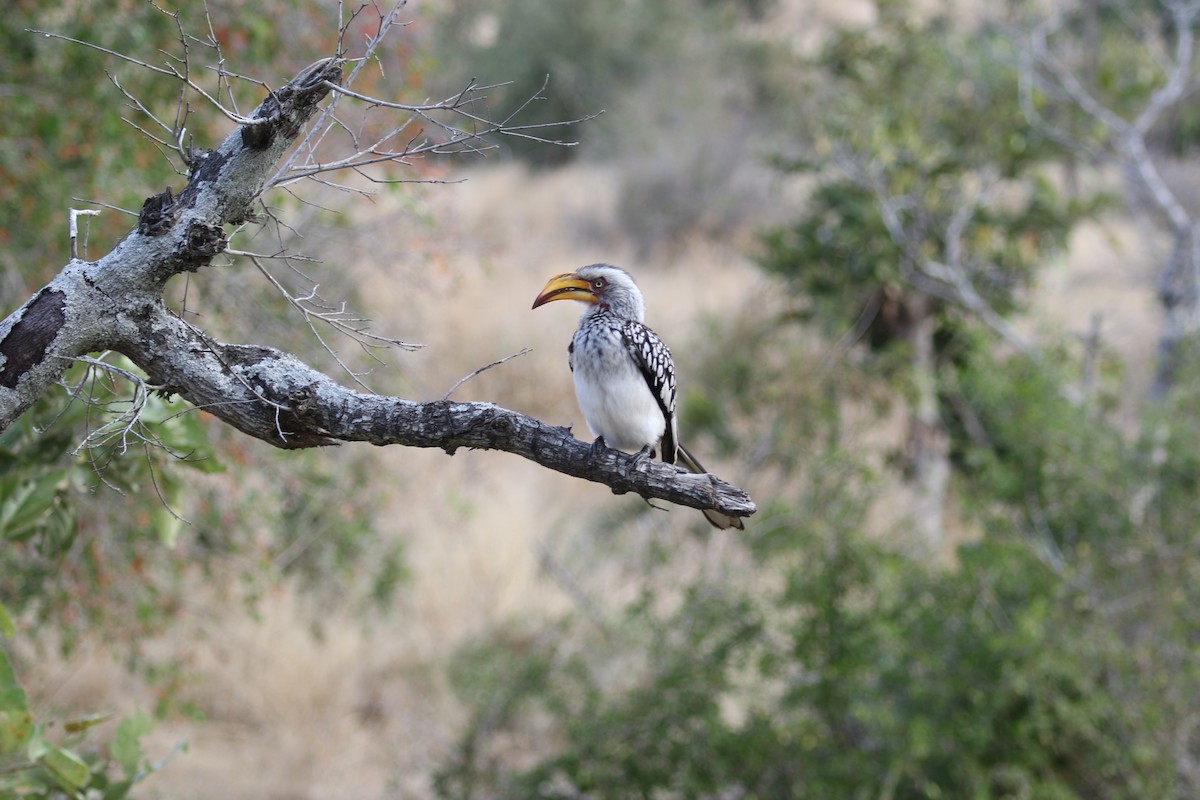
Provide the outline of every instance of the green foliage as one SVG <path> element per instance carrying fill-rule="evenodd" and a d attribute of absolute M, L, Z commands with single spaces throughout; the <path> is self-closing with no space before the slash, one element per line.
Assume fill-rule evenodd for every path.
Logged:
<path fill-rule="evenodd" d="M 157 713 L 177 709 L 174 694 L 188 679 L 183 657 L 147 655 L 141 644 L 171 621 L 184 605 L 185 579 L 199 571 L 217 575 L 233 561 L 251 590 L 292 575 L 341 602 L 370 602 L 384 607 L 406 575 L 402 547 L 379 541 L 371 524 L 363 458 L 340 471 L 311 455 L 284 459 L 273 450 L 274 473 L 228 438 L 206 414 L 141 388 L 120 375 L 76 368 L 65 377 L 75 396 L 49 395 L 0 436 L 0 605 L 0 635 L 35 630 L 25 664 L 0 649 L 0 796 L 122 798 L 152 770 L 139 744 L 150 724 L 142 714 L 117 722 L 104 750 L 84 741 L 99 720 L 89 717 L 61 723 L 30 715 L 11 666 L 38 675 L 54 645 L 68 650 L 85 636 L 121 650 L 161 692 Z M 50 5 L 19 1 L 0 20 L 0 67 L 8 101 L 0 129 L 0 182 L 9 190 L 0 209 L 0 302 L 12 309 L 67 260 L 67 210 L 93 201 L 136 211 L 145 196 L 183 184 L 183 173 L 133 126 L 163 135 L 149 115 L 134 108 L 113 84 L 114 80 L 168 125 L 186 110 L 187 145 L 215 147 L 233 124 L 176 83 L 108 53 L 26 31 L 44 29 L 158 65 L 183 54 L 172 3 L 120 0 Z M 267 0 L 248 13 L 242 2 L 178 3 L 189 50 L 191 78 L 243 111 L 314 59 L 334 52 L 337 8 L 309 0 Z M 387 79 L 389 93 L 421 83 L 414 47 L 383 49 L 358 88 L 369 91 Z M 244 274 L 224 288 L 191 277 L 188 310 L 205 300 L 206 324 L 224 328 L 246 294 Z M 86 221 L 79 256 L 96 259 L 130 227 L 132 219 L 110 209 Z M 345 37 L 351 55 L 378 24 L 378 8 L 364 8 Z M 222 95 L 215 70 L 216 52 L 204 44 L 211 34 L 224 50 L 223 66 L 255 80 L 234 79 Z M 297 338 L 295 326 L 278 326 L 276 344 L 289 348 Z M 257 336 L 263 323 L 262 298 L 247 304 Z M 332 584 L 362 577 L 360 597 Z M 263 489 L 257 479 L 282 475 L 276 486 Z M 106 360 L 133 374 L 132 365 L 110 355 Z"/>
<path fill-rule="evenodd" d="M 617 89 L 638 79 L 646 67 L 675 45 L 670 32 L 684 21 L 679 2 L 625 3 L 620 12 L 607 3 L 587 2 L 551 7 L 537 0 L 518 0 L 501 3 L 479 0 L 455 4 L 452 12 L 440 18 L 442 50 L 456 54 L 452 79 L 458 85 L 481 75 L 512 83 L 489 97 L 492 104 L 507 108 L 533 97 L 549 79 L 546 93 L 528 110 L 528 121 L 570 121 L 601 112 L 615 96 Z M 567 159 L 569 150 L 515 140 L 507 143 L 516 153 L 535 162 L 550 163 Z M 577 131 L 573 130 L 562 138 L 573 138 Z"/>
<path fill-rule="evenodd" d="M 695 65 L 686 55 L 693 39 L 705 42 L 709 58 L 728 64 L 722 57 L 732 37 L 719 38 L 707 35 L 723 24 L 726 34 L 731 14 L 755 14 L 754 3 L 684 0 L 608 3 L 594 1 L 548 4 L 532 0 L 473 0 L 454 4 L 453 9 L 438 18 L 438 50 L 456 55 L 445 64 L 450 72 L 442 81 L 448 90 L 459 88 L 471 79 L 483 77 L 512 84 L 489 93 L 489 103 L 500 108 L 511 108 L 546 88 L 524 113 L 526 121 L 571 121 L 613 109 L 622 96 L 682 58 Z M 513 138 L 504 142 L 514 155 L 536 164 L 562 163 L 577 151 Z M 552 134 L 565 140 L 588 139 L 605 125 L 628 126 L 632 121 L 626 116 Z M 688 104 L 672 97 L 673 114 Z"/>
<path fill-rule="evenodd" d="M 1014 797 L 1101 798 L 1167 796 L 1173 788 L 1173 764 L 1156 745 L 1153 706 L 1122 702 L 1122 683 L 1138 666 L 1106 616 L 1094 612 L 1078 579 L 1087 564 L 1056 571 L 1025 542 L 997 537 L 962 548 L 955 569 L 925 567 L 861 537 L 863 490 L 841 487 L 840 516 L 817 517 L 825 531 L 785 523 L 776 527 L 769 553 L 746 575 L 761 575 L 762 583 L 692 584 L 677 611 L 662 614 L 649 600 L 629 608 L 611 637 L 546 635 L 541 646 L 521 650 L 520 667 L 512 667 L 511 644 L 500 643 L 462 653 L 477 714 L 474 740 L 441 775 L 443 797 L 602 798 L 671 796 L 969 798 Z M 519 741 L 526 727 L 546 738 L 548 717 L 560 752 L 522 768 L 498 758 L 490 743 Z M 491 740 L 478 734 L 485 713 Z"/>
<path fill-rule="evenodd" d="M 1014 45 L 1007 35 L 985 28 L 969 37 L 957 33 L 942 19 L 919 23 L 899 3 L 885 5 L 882 23 L 869 29 L 837 32 L 811 68 L 821 76 L 806 135 L 811 155 L 784 163 L 789 170 L 813 173 L 819 179 L 798 222 L 766 233 L 762 266 L 784 277 L 807 299 L 810 317 L 839 337 L 860 318 L 869 323 L 868 341 L 879 349 L 897 340 L 912 322 L 909 297 L 929 292 L 940 307 L 945 291 L 932 290 L 914 274 L 920 260 L 944 261 L 959 251 L 957 264 L 989 306 L 1003 314 L 1016 306 L 1035 269 L 1052 252 L 1061 248 L 1074 223 L 1097 209 L 1097 203 L 1067 200 L 1046 176 L 1047 159 L 1057 153 L 1033 132 L 1019 105 Z M 987 175 L 999 182 L 988 197 L 974 205 Z M 882 208 L 886 202 L 896 214 L 892 227 L 886 223 Z M 955 221 L 965 208 L 971 212 L 963 222 Z"/>
<path fill-rule="evenodd" d="M 803 158 L 786 165 L 817 178 L 802 219 L 769 234 L 762 264 L 803 298 L 801 310 L 711 332 L 703 392 L 680 398 L 687 429 L 707 431 L 731 454 L 752 441 L 754 463 L 775 472 L 774 493 L 719 576 L 673 584 L 668 558 L 640 601 L 614 610 L 616 620 L 601 633 L 575 617 L 464 649 L 456 686 L 474 712 L 469 738 L 439 775 L 441 797 L 654 797 L 1123 798 L 1195 796 L 1193 726 L 1200 689 L 1194 530 L 1200 469 L 1195 382 L 1185 383 L 1133 433 L 1114 414 L 1110 387 L 1077 386 L 1078 360 L 1050 346 L 1035 360 L 998 348 L 993 332 L 931 291 L 938 362 L 931 379 L 951 447 L 953 508 L 969 532 L 950 564 L 923 564 L 869 537 L 875 483 L 852 419 L 875 414 L 899 388 L 887 366 L 916 314 L 915 259 L 944 260 L 960 245 L 961 265 L 987 305 L 1003 313 L 1018 309 L 1032 277 L 1080 219 L 1103 204 L 1066 198 L 1048 176 L 1060 154 L 1032 133 L 1019 108 L 1013 44 L 987 27 L 968 39 L 942 20 L 919 24 L 902 3 L 889 3 L 872 29 L 837 33 L 815 66 L 819 71 Z M 796 312 L 842 339 L 836 350 L 793 324 Z M 844 334 L 865 318 L 870 349 L 845 346 Z M 976 206 L 968 205 L 984 176 L 995 176 L 995 194 Z M 972 210 L 950 242 L 951 223 L 965 206 Z M 882 212 L 894 200 L 892 229 Z"/>
<path fill-rule="evenodd" d="M 96 51 L 39 36 L 26 29 L 45 29 L 121 51 L 153 53 L 155 45 L 167 47 L 175 32 L 170 18 L 148 4 L 126 0 L 81 4 L 69 13 L 49 13 L 44 3 L 20 2 L 7 8 L 0 26 L 0 75 L 17 96 L 9 98 L 0 126 L 0 185 L 6 186 L 8 201 L 0 205 L 0 268 L 11 276 L 23 276 L 36 286 L 55 272 L 67 258 L 67 214 L 74 197 L 137 209 L 145 196 L 161 189 L 173 174 L 165 161 L 120 119 L 126 113 L 105 73 L 106 68 L 153 107 L 172 100 L 176 88 L 144 80 L 129 70 L 117 69 L 111 58 Z M 131 225 L 128 218 L 108 210 L 90 224 L 90 251 L 112 242 Z M 0 287 L 0 300 L 6 306 L 23 299 L 26 288 L 11 282 Z M 116 182 L 111 179 L 121 171 L 140 175 L 137 182 Z"/>
<path fill-rule="evenodd" d="M 667 625 L 651 629 L 661 637 L 651 643 L 647 654 L 652 678 L 629 689 L 614 702 L 591 685 L 563 730 L 568 743 L 567 752 L 519 777 L 507 791 L 508 796 L 544 797 L 644 795 L 657 789 L 693 796 L 720 792 L 730 770 L 755 770 L 763 763 L 737 742 L 738 733 L 722 723 L 720 700 L 730 688 L 733 669 L 761 634 L 762 624 L 752 604 L 697 587 L 688 594 L 683 611 Z"/>
<path fill-rule="evenodd" d="M 1196 709 L 1192 702 L 1177 702 L 1171 697 L 1194 697 L 1200 688 L 1194 643 L 1200 633 L 1191 610 L 1200 600 L 1196 562 L 1188 555 L 1195 549 L 1194 522 L 1200 510 L 1195 488 L 1200 469 L 1196 456 L 1200 430 L 1195 424 L 1197 374 L 1185 375 L 1162 402 L 1147 408 L 1133 433 L 1119 416 L 1106 413 L 1102 402 L 1072 400 L 1051 365 L 1036 366 L 1018 361 L 983 365 L 962 375 L 963 407 L 987 433 L 986 439 L 961 437 L 961 495 L 991 535 L 1024 538 L 1050 565 L 1078 565 L 1074 578 L 1086 595 L 1077 599 L 1082 611 L 1096 615 L 1119 634 L 1131 657 L 1126 684 L 1151 687 L 1144 691 L 1127 688 L 1115 694 L 1118 700 L 1138 705 L 1155 717 L 1156 736 L 1170 740 Z"/>
<path fill-rule="evenodd" d="M 180 503 L 188 487 L 185 471 L 211 473 L 221 468 L 208 445 L 206 425 L 197 413 L 178 414 L 182 409 L 157 395 L 138 396 L 127 380 L 104 375 L 98 368 L 77 368 L 67 375 L 77 383 L 77 397 L 71 400 L 49 395 L 0 436 L 0 583 L 0 600 L 18 613 L 35 607 L 44 623 L 56 618 L 65 641 L 70 642 L 72 628 L 102 619 L 145 618 L 134 609 L 154 607 L 164 588 L 143 570 L 142 553 L 153 547 L 174 547 L 182 522 L 170 509 Z M 99 486 L 111 491 L 152 497 L 156 504 L 147 510 L 145 524 L 111 527 L 93 502 Z M 99 590 L 115 582 L 124 596 L 121 602 Z M 93 513 L 79 515 L 79 508 L 90 504 Z M 132 366 L 118 358 L 122 369 Z"/>
<path fill-rule="evenodd" d="M 1076 3 L 1063 6 L 1046 46 L 1062 69 L 1070 72 L 1083 90 L 1118 117 L 1132 123 L 1146 107 L 1153 93 L 1163 88 L 1169 79 L 1168 68 L 1175 57 L 1178 34 L 1168 3 L 1151 0 L 1125 0 L 1120 3 Z M 1056 95 L 1035 93 L 1030 99 L 1039 115 L 1080 141 L 1104 145 L 1114 134 L 1077 106 Z M 1193 104 L 1185 101 L 1167 109 L 1149 132 L 1149 139 L 1155 146 L 1178 156 L 1193 153 L 1200 140 L 1200 117 Z M 1191 36 L 1196 34 L 1196 22 L 1193 18 Z"/>
<path fill-rule="evenodd" d="M 47 397 L 0 437 L 0 598 L 19 616 L 29 610 L 68 646 L 82 630 L 111 623 L 121 632 L 111 641 L 128 641 L 165 623 L 178 607 L 179 578 L 190 568 L 206 569 L 231 552 L 241 555 L 261 543 L 251 525 L 230 524 L 239 511 L 273 531 L 280 503 L 250 510 L 225 501 L 243 478 L 215 479 L 224 464 L 249 469 L 207 416 L 161 397 L 136 395 L 132 382 L 96 373 L 84 379 L 71 375 L 86 402 Z M 110 74 L 162 121 L 174 122 L 182 99 L 190 115 L 183 121 L 196 147 L 214 147 L 233 124 L 171 80 L 96 49 L 29 33 L 26 28 L 52 31 L 157 65 L 181 52 L 179 25 L 189 33 L 190 76 L 224 101 L 243 109 L 262 100 L 262 83 L 234 79 L 222 92 L 215 72 L 202 67 L 217 60 L 209 36 L 223 48 L 225 67 L 275 86 L 336 45 L 336 9 L 306 0 L 271 0 L 247 16 L 241 4 L 219 1 L 182 6 L 178 23 L 169 4 L 132 0 L 106 0 L 67 10 L 21 1 L 0 23 L 0 71 L 15 98 L 0 128 L 0 177 L 13 189 L 11 202 L 0 209 L 0 255 L 10 282 L 0 286 L 0 300 L 13 305 L 66 259 L 66 213 L 73 196 L 136 209 L 146 195 L 183 183 L 159 149 L 128 123 L 154 131 L 156 122 L 130 105 L 106 75 Z M 402 551 L 393 546 L 384 554 L 366 544 L 371 532 L 362 504 L 344 499 L 361 472 L 313 474 L 318 491 L 306 493 L 304 475 L 315 459 L 291 459 L 287 495 L 310 512 L 293 515 L 284 534 L 266 548 L 278 552 L 290 546 L 288 565 L 315 577 L 330 558 L 343 576 L 355 562 L 372 564 L 371 593 L 383 604 L 404 576 Z M 264 323 L 262 297 L 241 307 L 245 276 L 235 292 L 217 282 L 192 280 L 186 292 L 189 310 L 202 303 L 208 324 L 232 328 L 230 317 L 247 312 L 258 335 Z M 129 227 L 129 219 L 108 210 L 90 222 L 87 256 L 94 258 Z M 380 74 L 394 73 L 415 84 L 412 47 L 380 51 L 379 64 L 360 89 Z M 379 18 L 369 10 L 359 14 L 347 35 L 347 47 L 357 48 Z M 279 324 L 273 344 L 289 347 L 298 337 L 294 326 Z M 271 568 L 271 559 L 259 559 L 255 568 Z M 209 435 L 224 452 L 218 459 Z M 341 503 L 317 503 L 340 495 Z"/>
<path fill-rule="evenodd" d="M 676 587 L 667 560 L 640 600 L 623 608 L 603 632 L 589 619 L 566 617 L 540 629 L 533 625 L 463 648 L 454 683 L 473 712 L 470 737 L 439 773 L 441 797 L 660 797 L 1123 798 L 1195 796 L 1186 768 L 1200 688 L 1197 653 L 1200 574 L 1192 557 L 1200 475 L 1199 376 L 1187 376 L 1160 407 L 1148 411 L 1141 435 L 1130 435 L 1114 409 L 1105 372 L 1081 399 L 1074 359 L 1051 350 L 1041 362 L 995 352 L 990 337 L 970 330 L 945 343 L 954 368 L 941 392 L 958 416 L 951 421 L 956 497 L 978 537 L 957 548 L 953 564 L 923 564 L 864 535 L 876 483 L 862 461 L 854 427 L 856 364 L 818 374 L 798 351 L 784 361 L 777 350 L 793 326 L 781 326 L 736 349 L 764 366 L 752 390 L 738 394 L 757 427 L 751 441 L 768 429 L 780 452 L 804 452 L 801 460 L 767 456 L 787 476 L 746 535 L 751 563 Z M 768 399 L 806 413 L 772 419 Z"/>
<path fill-rule="evenodd" d="M 128 796 L 133 787 L 156 769 L 145 757 L 140 740 L 150 729 L 149 719 L 140 713 L 118 722 L 107 757 L 93 749 L 83 750 L 82 746 L 93 728 L 107 721 L 104 717 L 95 716 L 66 721 L 59 736 L 50 734 L 54 723 L 38 721 L 30 712 L 24 691 L 18 682 L 5 647 L 0 645 L 0 796 L 26 798 L 99 798 L 115 800 Z M 0 605 L 0 616 L 8 617 Z M 2 637 L 11 638 L 11 630 Z"/>
<path fill-rule="evenodd" d="M 22 0 L 7 5 L 0 26 L 0 73 L 6 87 L 5 113 L 0 120 L 0 184 L 6 187 L 5 202 L 0 203 L 0 269 L 9 279 L 0 284 L 0 306 L 12 307 L 57 271 L 68 256 L 67 220 L 69 208 L 96 208 L 91 201 L 136 212 L 145 197 L 182 183 L 182 165 L 170 163 L 158 146 L 133 128 L 133 124 L 162 137 L 151 117 L 133 107 L 112 82 L 116 81 L 160 120 L 174 122 L 181 97 L 179 84 L 102 51 L 32 33 L 39 29 L 86 42 L 157 66 L 182 54 L 179 29 L 170 3 L 116 0 L 54 5 Z M 177 4 L 182 28 L 198 38 L 190 43 L 191 76 L 217 94 L 216 75 L 200 63 L 217 62 L 214 53 L 199 42 L 208 38 L 209 22 L 217 40 L 239 63 L 225 65 L 275 85 L 318 56 L 333 50 L 333 11 L 308 0 L 270 0 L 248 16 L 240 2 L 213 0 L 204 4 Z M 107 207 L 98 217 L 82 219 L 80 257 L 94 258 L 108 250 L 132 225 L 132 218 Z M 188 115 L 185 124 L 195 147 L 213 147 L 227 133 L 231 123 L 219 114 L 206 112 Z M 263 93 L 258 83 L 233 82 L 233 96 L 242 106 L 258 103 Z M 192 96 L 190 110 L 203 108 Z M 282 57 L 294 52 L 294 62 Z"/>
<path fill-rule="evenodd" d="M 271 490 L 272 526 L 276 531 L 274 566 L 281 576 L 296 578 L 307 591 L 317 595 L 327 594 L 331 600 L 384 610 L 389 607 L 396 591 L 408 578 L 402 541 L 381 541 L 373 522 L 387 490 L 373 481 L 375 466 L 371 460 L 351 457 L 336 460 L 328 456 L 303 463 L 290 462 Z M 349 583 L 357 587 L 348 591 Z"/>
<path fill-rule="evenodd" d="M 1073 548 L 1085 540 L 1093 548 L 1107 542 L 1124 542 L 1136 534 L 1137 526 L 1128 514 L 1139 484 L 1146 480 L 1146 454 L 1140 445 L 1129 442 L 1118 426 L 1104 418 L 1103 411 L 1094 404 L 1080 404 L 1065 392 L 1070 361 L 1037 363 L 1017 357 L 998 363 L 994 355 L 978 352 L 960 362 L 952 406 L 962 410 L 954 436 L 955 461 L 967 498 L 977 503 L 984 515 L 999 501 L 1004 509 L 1020 509 L 1023 513 L 1016 527 L 1044 531 L 1061 548 Z M 975 431 L 986 431 L 986 436 L 972 436 L 964 429 L 967 421 Z"/>

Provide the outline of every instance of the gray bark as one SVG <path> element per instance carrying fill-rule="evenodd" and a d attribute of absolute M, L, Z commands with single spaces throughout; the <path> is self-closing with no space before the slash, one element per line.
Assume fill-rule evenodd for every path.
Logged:
<path fill-rule="evenodd" d="M 944 518 L 950 475 L 949 436 L 941 414 L 941 404 L 938 397 L 936 354 L 934 340 L 936 322 L 929 295 L 917 292 L 908 302 L 913 321 L 908 337 L 912 348 L 911 365 L 915 394 L 911 418 L 912 464 L 916 489 L 914 524 L 924 540 L 923 545 L 928 553 L 935 553 L 945 540 Z"/>
<path fill-rule="evenodd" d="M 1030 33 L 1029 50 L 1022 57 L 1020 94 L 1024 112 L 1037 129 L 1085 159 L 1118 166 L 1146 197 L 1172 238 L 1171 254 L 1159 273 L 1158 296 L 1164 312 L 1164 328 L 1158 343 L 1158 362 L 1151 395 L 1160 399 L 1173 384 L 1184 345 L 1200 336 L 1200 225 L 1170 187 L 1147 142 L 1164 116 L 1190 98 L 1195 88 L 1196 23 L 1200 16 L 1199 0 L 1164 0 L 1159 9 L 1164 32 L 1169 28 L 1175 44 L 1151 51 L 1161 70 L 1161 84 L 1151 92 L 1136 115 L 1128 119 L 1097 90 L 1096 63 L 1089 57 L 1083 65 L 1074 65 L 1058 56 L 1080 50 L 1067 43 L 1053 41 L 1064 25 L 1065 15 L 1058 14 L 1035 26 Z M 1049 121 L 1035 101 L 1035 88 L 1052 100 L 1051 107 L 1060 106 L 1084 113 L 1095 124 L 1083 135 Z M 1092 43 L 1098 19 L 1092 7 L 1088 7 L 1086 44 Z M 1131 12 L 1117 3 L 1117 13 Z M 1085 46 L 1081 53 L 1093 52 Z"/>
<path fill-rule="evenodd" d="M 576 441 L 570 431 L 488 403 L 421 402 L 364 393 L 345 388 L 293 356 L 268 347 L 218 342 L 172 313 L 162 302 L 163 287 L 171 276 L 203 267 L 226 248 L 224 226 L 243 223 L 281 158 L 342 73 L 340 61 L 328 59 L 312 65 L 266 99 L 217 149 L 193 157 L 187 185 L 177 196 L 169 189 L 145 202 L 137 226 L 110 253 L 94 263 L 73 258 L 54 280 L 0 324 L 0 431 L 6 429 L 61 377 L 75 358 L 100 349 L 121 352 L 139 366 L 161 393 L 179 396 L 247 434 L 287 450 L 356 441 L 440 448 L 451 454 L 462 447 L 512 452 L 558 472 L 608 485 L 616 493 L 634 492 L 644 497 L 740 516 L 753 514 L 756 507 L 746 492 L 710 475 L 693 475 L 661 463 Z"/>

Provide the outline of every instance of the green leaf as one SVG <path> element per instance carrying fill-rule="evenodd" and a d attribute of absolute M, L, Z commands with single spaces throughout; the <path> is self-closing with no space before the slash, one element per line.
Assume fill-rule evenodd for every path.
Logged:
<path fill-rule="evenodd" d="M 66 789 L 79 789 L 87 786 L 91 778 L 91 771 L 87 764 L 75 753 L 53 745 L 48 745 L 40 760 L 51 772 L 58 782 Z"/>
<path fill-rule="evenodd" d="M 0 648 L 0 712 L 13 711 L 23 711 L 27 710 L 26 700 L 24 691 L 18 683 L 7 654 L 4 650 Z"/>
<path fill-rule="evenodd" d="M 174 548 L 178 540 L 179 533 L 183 530 L 184 520 L 168 508 L 161 507 L 153 513 L 153 527 L 157 535 L 158 540 L 167 548 Z"/>
<path fill-rule="evenodd" d="M 25 692 L 17 682 L 15 674 L 5 651 L 0 647 L 0 754 L 13 752 L 26 743 L 30 738 L 33 732 L 32 718 L 27 709 Z"/>
<path fill-rule="evenodd" d="M 12 491 L 0 505 L 0 535 L 15 540 L 27 539 L 35 533 L 56 504 L 60 490 L 60 486 L 66 477 L 66 469 L 46 473 L 14 487 Z"/>
<path fill-rule="evenodd" d="M 61 501 L 55 503 L 40 525 L 39 530 L 43 537 L 39 548 L 42 553 L 50 557 L 55 557 L 68 551 L 74 542 L 76 530 L 75 523 L 75 510 L 73 506 Z"/>
<path fill-rule="evenodd" d="M 111 783 L 105 790 L 103 796 L 103 800 L 121 800 L 127 796 L 134 785 L 134 781 L 130 779 L 124 780 Z"/>
<path fill-rule="evenodd" d="M 64 726 L 65 731 L 72 734 L 84 732 L 90 728 L 107 721 L 112 718 L 112 714 L 90 714 L 90 715 L 66 722 Z"/>
<path fill-rule="evenodd" d="M 15 634 L 15 627 L 10 615 L 4 605 L 0 603 L 0 637 L 11 639 Z"/>
<path fill-rule="evenodd" d="M 45 739 L 42 727 L 38 726 L 32 731 L 30 736 L 26 745 L 26 753 L 29 761 L 39 763 L 51 747 L 50 743 Z"/>
<path fill-rule="evenodd" d="M 120 764 L 126 776 L 132 780 L 138 774 L 143 756 L 140 738 L 151 730 L 152 724 L 149 716 L 139 712 L 133 716 L 123 719 L 118 725 L 111 747 L 111 753 L 114 760 Z"/>
<path fill-rule="evenodd" d="M 32 718 L 28 711 L 22 709 L 0 710 L 0 755 L 14 752 L 23 746 L 29 739 L 33 731 Z"/>

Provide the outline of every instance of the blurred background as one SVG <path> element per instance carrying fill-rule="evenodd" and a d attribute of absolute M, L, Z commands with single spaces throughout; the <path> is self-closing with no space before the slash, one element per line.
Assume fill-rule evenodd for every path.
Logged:
<path fill-rule="evenodd" d="M 372 330 L 426 347 L 372 350 L 304 321 L 261 271 L 238 259 L 170 285 L 171 307 L 218 339 L 287 349 L 347 384 L 418 400 L 437 400 L 474 369 L 529 347 L 532 351 L 469 379 L 452 397 L 493 402 L 588 435 L 575 404 L 564 350 L 578 319 L 567 304 L 528 308 L 548 276 L 600 260 L 629 268 L 646 294 L 649 324 L 672 346 L 679 378 L 682 439 L 713 472 L 751 492 L 759 507 L 744 533 L 714 532 L 690 509 L 660 510 L 503 454 L 357 446 L 287 454 L 237 434 L 179 401 L 153 400 L 141 443 L 103 435 L 128 407 L 129 384 L 98 373 L 68 373 L 83 402 L 55 392 L 0 438 L 0 603 L 12 621 L 0 699 L 23 689 L 40 737 L 87 766 L 82 773 L 6 749 L 0 723 L 0 790 L 38 798 L 64 791 L 175 798 L 789 797 L 1185 798 L 1200 795 L 1200 587 L 1197 570 L 1200 265 L 1194 1 L 981 2 L 794 0 L 459 0 L 411 4 L 356 89 L 406 103 L 450 96 L 471 81 L 497 85 L 477 112 L 534 123 L 595 119 L 536 131 L 573 147 L 505 136 L 482 154 L 417 160 L 367 197 L 316 184 L 268 197 L 274 214 L 234 246 L 312 256 L 270 276 L 299 297 L 309 291 L 372 321 Z M 93 208 L 80 256 L 97 259 L 122 238 L 144 198 L 185 180 L 137 129 L 176 114 L 178 86 L 109 54 L 32 34 L 47 29 L 158 64 L 185 40 L 199 63 L 209 38 L 221 44 L 227 69 L 277 86 L 336 47 L 337 7 L 317 0 L 17 3 L 0 20 L 0 304 L 9 314 L 67 262 L 67 209 Z M 193 98 L 188 130 L 197 147 L 216 147 L 232 124 Z M 378 26 L 381 10 L 366 6 L 347 31 L 351 56 Z M 234 92 L 246 110 L 262 100 L 261 86 L 245 81 Z"/>

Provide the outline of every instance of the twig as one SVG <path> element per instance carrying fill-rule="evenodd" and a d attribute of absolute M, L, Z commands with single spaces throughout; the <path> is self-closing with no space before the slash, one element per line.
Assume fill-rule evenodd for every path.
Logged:
<path fill-rule="evenodd" d="M 120 52 L 86 41 L 51 32 L 33 29 L 26 29 L 29 32 L 87 47 L 141 67 L 161 75 L 169 76 L 181 81 L 206 100 L 217 110 L 237 125 L 250 126 L 268 124 L 272 120 L 265 118 L 247 118 L 226 107 L 187 75 L 172 67 L 162 68 Z"/>
<path fill-rule="evenodd" d="M 451 387 L 441 398 L 444 401 L 448 400 L 455 390 L 472 378 L 491 368 L 502 364 L 512 359 L 532 352 L 532 348 L 526 347 L 519 351 L 492 362 L 475 370 L 471 373 L 462 378 Z"/>
<path fill-rule="evenodd" d="M 349 367 L 316 328 L 315 322 L 319 321 L 350 337 L 376 362 L 383 363 L 370 349 L 378 347 L 394 347 L 411 351 L 421 349 L 423 345 L 407 342 L 396 338 L 370 333 L 366 327 L 367 319 L 347 316 L 345 302 L 339 308 L 317 305 L 319 285 L 314 285 L 307 296 L 294 296 L 266 267 L 258 256 L 248 255 L 251 261 L 288 303 L 298 311 L 324 350 L 332 356 L 341 369 L 356 383 L 369 391 L 369 387 L 361 380 L 362 373 L 357 373 Z"/>
<path fill-rule="evenodd" d="M 97 200 L 75 197 L 71 197 L 72 201 L 86 203 L 99 206 L 131 216 L 138 217 L 138 212 L 126 209 Z"/>
<path fill-rule="evenodd" d="M 83 210 L 71 208 L 69 214 L 69 258 L 74 261 L 77 257 L 76 241 L 77 243 L 77 217 L 81 215 L 90 216 L 97 216 L 102 212 L 93 209 Z"/>

